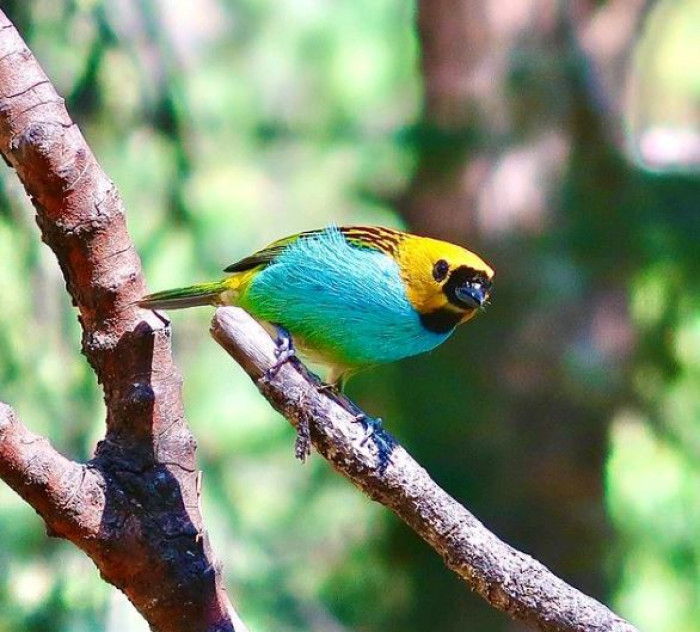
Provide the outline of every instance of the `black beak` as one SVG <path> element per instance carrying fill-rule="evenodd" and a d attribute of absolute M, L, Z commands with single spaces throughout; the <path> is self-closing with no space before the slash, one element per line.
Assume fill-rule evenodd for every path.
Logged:
<path fill-rule="evenodd" d="M 478 282 L 467 282 L 457 287 L 455 293 L 458 300 L 468 308 L 475 309 L 482 307 L 488 298 L 488 289 Z"/>
<path fill-rule="evenodd" d="M 491 281 L 484 273 L 465 266 L 453 270 L 443 287 L 443 292 L 452 305 L 462 310 L 475 310 L 483 307 L 489 298 L 492 287 Z"/>

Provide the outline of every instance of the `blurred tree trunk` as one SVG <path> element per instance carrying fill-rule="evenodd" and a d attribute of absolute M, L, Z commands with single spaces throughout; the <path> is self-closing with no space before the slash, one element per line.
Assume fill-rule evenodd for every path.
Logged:
<path fill-rule="evenodd" d="M 493 307 L 432 356 L 403 364 L 402 404 L 427 425 L 401 431 L 438 479 L 460 498 L 464 498 L 493 530 L 537 557 L 577 587 L 607 600 L 610 535 L 605 511 L 603 476 L 608 424 L 614 406 L 626 396 L 620 363 L 630 352 L 632 337 L 618 261 L 630 258 L 623 236 L 632 183 L 628 169 L 611 143 L 605 115 L 588 81 L 590 68 L 579 49 L 575 31 L 590 15 L 565 16 L 554 0 L 533 1 L 506 6 L 495 0 L 424 0 L 418 3 L 418 23 L 424 78 L 424 111 L 418 126 L 417 169 L 400 209 L 413 230 L 461 242 L 481 253 L 497 270 Z M 399 557 L 419 558 L 412 581 L 421 598 L 407 615 L 416 630 L 428 623 L 439 630 L 516 628 L 465 595 L 456 581 L 424 571 L 432 562 L 406 532 L 398 529 L 392 545 Z"/>
<path fill-rule="evenodd" d="M 417 26 L 421 45 L 421 68 L 424 84 L 424 104 L 423 117 L 417 129 L 418 164 L 412 184 L 402 204 L 405 217 L 417 231 L 424 230 L 440 237 L 473 235 L 475 229 L 475 217 L 469 210 L 475 207 L 479 184 L 488 165 L 479 159 L 477 135 L 487 131 L 483 121 L 479 90 L 480 75 L 487 72 L 487 58 L 492 37 L 485 19 L 485 4 L 479 0 L 434 0 L 419 3 Z"/>

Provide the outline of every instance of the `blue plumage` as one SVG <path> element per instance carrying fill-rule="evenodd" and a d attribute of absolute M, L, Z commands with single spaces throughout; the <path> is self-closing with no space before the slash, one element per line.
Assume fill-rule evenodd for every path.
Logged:
<path fill-rule="evenodd" d="M 392 258 L 379 251 L 350 245 L 337 228 L 331 227 L 311 236 L 298 239 L 285 248 L 272 263 L 255 275 L 239 297 L 238 303 L 259 319 L 283 326 L 306 346 L 320 352 L 324 360 L 343 366 L 370 366 L 429 351 L 444 341 L 453 332 L 433 333 L 422 325 L 418 314 L 408 300 L 398 265 Z"/>

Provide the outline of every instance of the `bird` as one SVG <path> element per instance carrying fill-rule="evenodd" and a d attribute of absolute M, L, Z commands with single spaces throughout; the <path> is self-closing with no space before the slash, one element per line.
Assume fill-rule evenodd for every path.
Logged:
<path fill-rule="evenodd" d="M 291 348 L 307 359 L 327 368 L 326 382 L 342 391 L 347 379 L 361 370 L 430 351 L 448 339 L 459 324 L 469 321 L 487 304 L 491 295 L 494 270 L 476 254 L 452 243 L 380 226 L 330 226 L 285 237 L 225 268 L 227 276 L 221 280 L 152 293 L 138 301 L 140 307 L 156 310 L 169 310 L 205 305 L 233 305 L 241 307 L 270 330 L 274 329 L 291 343 Z"/>

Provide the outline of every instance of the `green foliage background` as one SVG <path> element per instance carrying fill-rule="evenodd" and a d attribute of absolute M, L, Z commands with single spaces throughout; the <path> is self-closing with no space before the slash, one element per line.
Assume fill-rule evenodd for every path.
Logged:
<path fill-rule="evenodd" d="M 437 353 L 359 377 L 350 390 L 369 411 L 377 413 L 438 479 L 500 533 L 611 605 L 649 632 L 700 630 L 700 481 L 698 427 L 700 420 L 700 180 L 693 169 L 651 172 L 635 162 L 634 141 L 648 122 L 695 124 L 700 100 L 700 15 L 697 2 L 685 0 L 652 16 L 630 62 L 646 92 L 626 106 L 629 154 L 598 146 L 610 181 L 602 180 L 580 138 L 552 189 L 557 219 L 531 238 L 499 232 L 481 240 L 486 258 L 493 251 L 503 289 L 489 311 Z M 422 106 L 414 5 L 398 0 L 166 1 L 22 0 L 3 3 L 67 103 L 107 173 L 115 180 L 126 202 L 131 232 L 153 290 L 217 277 L 225 265 L 284 234 L 335 222 L 404 225 L 393 204 L 408 188 L 420 148 L 415 133 Z M 429 622 L 434 629 L 506 630 L 507 620 L 478 602 L 408 530 L 313 458 L 303 468 L 293 458 L 293 432 L 262 400 L 251 383 L 208 336 L 208 309 L 173 314 L 175 353 L 185 379 L 185 402 L 204 475 L 204 514 L 236 603 L 251 630 L 419 630 Z M 0 398 L 16 408 L 24 422 L 76 459 L 88 459 L 103 430 L 103 405 L 94 377 L 78 352 L 80 333 L 56 263 L 39 239 L 31 208 L 11 170 L 0 172 Z M 0 632 L 147 629 L 122 596 L 101 581 L 90 561 L 67 543 L 48 539 L 36 514 L 3 485 L 0 491 Z M 571 308 L 587 324 L 587 296 L 608 283 L 624 289 L 627 335 L 634 340 L 633 351 L 613 362 L 585 334 L 564 344 L 551 373 L 539 374 L 536 365 L 521 364 L 525 395 L 507 391 L 508 370 L 491 363 L 515 331 L 536 328 L 513 349 L 524 358 L 546 345 L 548 314 Z M 588 428 L 603 428 L 598 505 L 558 507 L 562 514 L 581 513 L 581 524 L 597 533 L 595 545 L 561 526 L 555 514 L 540 515 L 530 494 L 531 479 L 567 479 L 568 463 L 548 471 L 535 465 L 544 450 L 558 455 L 569 440 L 586 460 Z M 517 428 L 511 412 L 525 410 L 535 389 L 541 428 Z M 562 552 L 537 547 L 542 538 L 571 540 Z M 571 427 L 566 410 L 584 411 Z"/>

